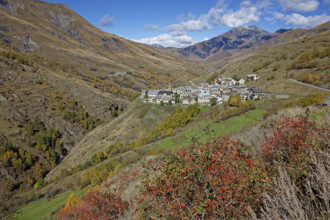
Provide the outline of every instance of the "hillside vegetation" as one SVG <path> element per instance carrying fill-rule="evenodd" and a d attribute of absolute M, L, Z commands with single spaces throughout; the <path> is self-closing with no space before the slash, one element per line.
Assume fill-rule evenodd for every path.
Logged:
<path fill-rule="evenodd" d="M 133 163 L 107 180 L 96 193 L 100 192 L 98 199 L 112 201 L 114 206 L 123 205 L 126 215 L 148 216 L 155 215 L 159 217 L 172 216 L 188 216 L 192 215 L 232 217 L 233 216 L 260 217 L 269 215 L 268 204 L 278 201 L 271 194 L 274 190 L 278 193 L 284 193 L 293 183 L 295 188 L 287 199 L 295 199 L 296 193 L 302 193 L 303 198 L 295 200 L 295 204 L 300 206 L 301 210 L 291 209 L 282 205 L 278 213 L 282 217 L 287 215 L 285 209 L 291 212 L 290 216 L 295 216 L 303 212 L 307 216 L 321 216 L 326 207 L 326 200 L 313 201 L 308 198 L 310 191 L 297 191 L 304 189 L 302 178 L 308 181 L 324 181 L 325 179 L 312 180 L 307 173 L 322 172 L 319 168 L 315 169 L 313 164 L 325 162 L 327 147 L 329 110 L 325 109 L 312 108 L 305 112 L 305 109 L 290 109 L 280 112 L 278 116 L 271 117 L 262 123 L 258 130 L 254 130 L 255 139 L 261 137 L 260 133 L 267 132 L 270 136 L 257 141 L 261 144 L 251 146 L 241 143 L 229 139 L 201 142 L 191 142 L 191 147 L 180 150 L 176 150 L 182 143 L 176 143 L 172 151 L 168 151 L 164 154 L 158 154 L 163 151 L 152 151 L 158 155 L 155 159 L 139 159 L 143 162 Z M 60 218 L 72 216 L 88 216 L 92 215 L 103 216 L 98 211 L 93 213 L 77 210 L 83 210 L 77 205 L 60 214 Z M 262 112 L 253 112 L 248 112 L 247 116 L 262 119 Z M 253 130 L 249 128 L 244 130 L 235 130 L 240 135 Z M 123 201 L 118 200 L 115 194 L 120 189 Z M 244 191 L 247 187 L 241 187 L 241 184 L 252 184 L 249 191 Z M 220 187 L 219 195 L 213 193 L 213 187 Z M 138 201 L 138 212 L 126 205 L 135 206 Z M 316 189 L 319 185 L 313 182 L 311 190 Z M 317 191 L 318 195 L 325 197 L 324 191 Z M 306 208 L 318 206 L 309 213 Z M 310 206 L 302 206 L 308 201 L 312 202 Z M 255 170 L 251 172 L 244 172 L 245 168 Z M 231 174 L 242 172 L 237 178 Z M 81 205 L 89 203 L 86 197 Z M 124 153 L 122 159 L 123 163 L 126 157 Z M 208 189 L 199 192 L 199 188 Z M 228 169 L 236 169 L 235 173 Z M 109 209 L 109 213 L 116 213 Z M 209 132 L 204 131 L 207 137 Z M 136 153 L 143 152 L 137 149 Z M 141 165 L 144 171 L 141 173 Z M 250 134 L 249 138 L 254 139 Z M 233 154 L 233 158 L 228 156 Z M 223 177 L 219 178 L 220 173 Z"/>
<path fill-rule="evenodd" d="M 0 185 L 0 217 L 8 219 L 44 219 L 155 218 L 186 218 L 323 219 L 329 219 L 328 191 L 329 185 L 329 107 L 320 107 L 330 97 L 329 54 L 330 22 L 309 30 L 301 29 L 269 34 L 255 27 L 255 31 L 239 28 L 214 39 L 183 51 L 189 57 L 205 57 L 193 60 L 171 55 L 147 45 L 139 44 L 99 30 L 64 5 L 32 0 L 0 0 Z M 234 96 L 222 105 L 208 106 L 193 105 L 185 106 L 178 104 L 165 106 L 143 102 L 140 97 L 141 89 L 160 89 L 213 80 L 218 77 L 240 77 L 245 79 L 247 74 L 259 74 L 260 80 L 247 82 L 247 87 L 257 87 L 270 93 L 291 95 L 286 99 L 267 98 L 260 100 L 241 102 Z M 250 36 L 253 42 L 241 40 L 238 46 L 234 44 L 241 35 L 235 32 L 256 32 L 258 36 Z M 201 50 L 207 43 L 206 51 Z M 223 44 L 228 37 L 228 45 Z"/>
<path fill-rule="evenodd" d="M 321 27 L 329 27 L 329 22 L 314 29 L 315 34 L 306 34 L 301 37 L 285 43 L 265 48 L 265 49 L 250 55 L 248 58 L 241 58 L 232 62 L 218 70 L 213 75 L 209 77 L 209 80 L 222 76 L 227 76 L 231 77 L 235 76 L 246 79 L 246 75 L 251 74 L 258 74 L 261 78 L 256 82 L 248 81 L 246 86 L 253 87 L 257 87 L 267 92 L 284 94 L 303 95 L 307 95 L 311 93 L 321 93 L 326 96 L 330 96 L 330 92 L 300 85 L 288 80 L 291 78 L 316 85 L 323 88 L 329 88 L 329 60 L 328 51 L 330 46 L 330 42 L 328 38 L 329 32 L 326 28 L 322 31 L 318 32 Z M 309 33 L 314 32 L 311 29 Z M 288 32 L 284 34 L 290 34 Z"/>
<path fill-rule="evenodd" d="M 182 76 L 182 80 L 192 79 L 200 72 L 205 72 L 205 68 L 198 64 L 172 56 L 166 54 L 147 46 L 136 43 L 115 35 L 106 33 L 96 28 L 72 10 L 61 4 L 52 4 L 40 1 L 26 0 L 7 0 L 0 4 L 0 12 L 3 25 L 0 31 L 2 40 L 19 50 L 19 51 L 27 53 L 31 56 L 39 56 L 46 60 L 51 61 L 50 67 L 57 66 L 74 74 L 92 77 L 106 77 L 112 72 L 131 72 L 130 88 L 136 87 L 140 89 L 146 86 L 152 86 L 167 85 L 168 82 L 180 81 L 174 71 L 178 72 Z M 118 84 L 122 87 L 126 86 Z"/>
<path fill-rule="evenodd" d="M 90 159 L 96 151 L 108 148 L 110 144 L 128 143 L 137 139 L 146 131 L 154 126 L 150 121 L 162 120 L 171 110 L 156 110 L 151 107 L 147 107 L 127 118 L 126 124 L 118 125 L 120 121 L 109 124 L 116 129 L 110 129 L 111 135 L 106 144 L 95 145 L 89 150 L 81 150 L 81 154 L 75 154 L 75 147 L 84 137 L 103 124 L 110 123 L 127 110 L 128 106 L 139 94 L 142 89 L 168 87 L 170 83 L 178 84 L 194 78 L 206 71 L 205 66 L 165 54 L 151 48 L 99 30 L 70 9 L 63 5 L 31 0 L 5 0 L 0 2 L 1 27 L 0 32 L 0 138 L 1 172 L 0 183 L 5 186 L 0 191 L 1 202 L 0 209 L 1 216 L 11 213 L 18 204 L 29 202 L 38 197 L 35 191 L 45 186 L 49 180 L 46 175 L 62 163 L 66 166 L 66 160 L 72 166 L 78 165 L 78 161 L 73 163 L 69 158 L 74 155 L 74 160 L 81 156 L 83 162 Z M 142 117 L 149 108 L 151 117 L 142 123 L 136 122 L 136 128 L 127 129 L 131 117 Z M 94 142 L 101 142 L 100 135 L 96 135 Z M 131 137 L 121 136 L 130 133 Z"/>

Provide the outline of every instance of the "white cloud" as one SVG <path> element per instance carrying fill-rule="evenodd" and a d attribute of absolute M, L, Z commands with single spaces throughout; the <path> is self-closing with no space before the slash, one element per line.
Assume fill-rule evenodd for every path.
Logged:
<path fill-rule="evenodd" d="M 203 14 L 197 19 L 192 19 L 168 26 L 167 29 L 172 32 L 178 32 L 182 34 L 187 32 L 194 31 L 201 31 L 205 30 L 210 29 L 214 26 L 224 25 L 231 27 L 235 27 L 249 23 L 253 21 L 259 21 L 259 13 L 257 7 L 252 4 L 252 3 L 248 1 L 244 1 L 240 4 L 240 8 L 238 11 L 226 10 L 226 6 L 220 0 L 216 6 L 211 8 L 207 14 Z"/>
<path fill-rule="evenodd" d="M 256 5 L 258 6 L 258 9 L 266 9 L 272 5 L 273 3 L 274 5 L 274 1 L 272 0 L 257 0 L 255 4 Z"/>
<path fill-rule="evenodd" d="M 286 16 L 284 14 L 277 12 L 276 12 L 273 14 L 275 19 L 282 20 L 286 20 Z"/>
<path fill-rule="evenodd" d="M 259 15 L 257 11 L 257 7 L 254 6 L 254 5 L 247 1 L 245 1 L 241 3 L 241 6 L 239 10 L 235 12 L 233 11 L 226 12 L 222 17 L 221 19 L 221 23 L 227 26 L 231 27 L 235 27 L 243 25 L 253 21 L 259 21 Z"/>
<path fill-rule="evenodd" d="M 160 30 L 160 27 L 158 25 L 146 24 L 144 27 L 144 29 L 154 30 L 157 31 L 155 30 Z"/>
<path fill-rule="evenodd" d="M 188 36 L 187 33 L 193 31 L 201 31 L 211 29 L 216 26 L 220 26 L 222 25 L 231 27 L 235 27 L 239 26 L 255 21 L 259 21 L 260 14 L 257 7 L 249 1 L 244 1 L 240 4 L 240 8 L 236 11 L 230 10 L 226 10 L 227 6 L 223 3 L 225 2 L 221 0 L 217 2 L 216 6 L 212 7 L 207 14 L 202 14 L 196 20 L 194 15 L 190 13 L 186 16 L 181 16 L 179 23 L 170 25 L 164 29 L 171 33 L 162 34 L 154 37 L 148 38 L 144 38 L 136 41 L 141 43 L 150 44 L 159 44 L 165 46 L 181 47 L 185 47 L 191 45 L 193 41 L 192 37 Z M 158 26 L 149 25 L 145 25 L 145 29 L 152 29 L 159 30 Z"/>
<path fill-rule="evenodd" d="M 192 20 L 196 19 L 195 15 L 190 12 L 186 15 L 181 15 L 177 18 L 179 22 L 183 22 L 188 20 Z"/>
<path fill-rule="evenodd" d="M 295 11 L 300 12 L 310 12 L 314 11 L 318 8 L 319 2 L 316 0 L 279 0 L 279 2 L 285 12 Z"/>
<path fill-rule="evenodd" d="M 202 14 L 198 20 L 190 20 L 176 24 L 171 25 L 166 28 L 170 31 L 175 32 L 182 32 L 199 31 L 206 30 L 211 28 L 209 24 L 208 23 L 207 16 L 203 15 Z"/>
<path fill-rule="evenodd" d="M 194 43 L 192 37 L 185 35 L 175 35 L 164 33 L 166 34 L 162 34 L 155 37 L 149 38 L 143 38 L 139 40 L 134 40 L 137 42 L 147 44 L 157 44 L 169 47 L 186 47 Z"/>
<path fill-rule="evenodd" d="M 330 16 L 326 15 L 325 14 L 321 15 L 310 16 L 306 17 L 300 14 L 294 13 L 287 15 L 286 15 L 279 13 L 274 13 L 274 18 L 276 19 L 283 20 L 287 23 L 285 24 L 290 24 L 296 27 L 308 28 L 312 28 L 324 23 L 330 20 Z"/>
<path fill-rule="evenodd" d="M 324 14 L 322 15 L 318 15 L 305 17 L 299 14 L 295 13 L 291 14 L 286 16 L 286 22 L 287 24 L 291 24 L 297 27 L 301 27 L 312 28 L 319 25 L 324 23 L 330 20 L 330 16 Z"/>
<path fill-rule="evenodd" d="M 223 12 L 225 11 L 224 8 L 220 7 L 215 7 L 210 9 L 208 15 L 207 14 L 209 22 L 216 26 L 221 25 L 223 24 L 222 20 Z"/>
<path fill-rule="evenodd" d="M 107 14 L 103 16 L 99 22 L 99 25 L 102 27 L 109 27 L 113 25 L 116 21 L 116 17 L 114 16 L 110 17 L 110 16 L 111 15 Z"/>

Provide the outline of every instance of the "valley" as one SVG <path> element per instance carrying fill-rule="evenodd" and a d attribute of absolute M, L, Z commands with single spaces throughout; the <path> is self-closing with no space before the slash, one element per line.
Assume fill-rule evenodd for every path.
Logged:
<path fill-rule="evenodd" d="M 270 33 L 256 26 L 239 26 L 213 38 L 182 48 L 154 46 L 133 41 L 102 31 L 65 5 L 35 0 L 0 0 L 0 185 L 0 217 L 6 219 L 45 219 L 102 218 L 106 216 L 78 216 L 85 207 L 95 207 L 90 203 L 99 199 L 115 209 L 105 211 L 109 217 L 125 219 L 149 217 L 155 214 L 159 219 L 192 217 L 191 213 L 202 218 L 222 217 L 226 219 L 229 215 L 222 203 L 212 207 L 213 194 L 189 194 L 207 186 L 210 191 L 219 189 L 212 186 L 222 186 L 228 190 L 237 189 L 237 204 L 223 198 L 231 212 L 250 218 L 253 212 L 257 212 L 258 217 L 267 215 L 260 212 L 260 207 L 267 207 L 265 202 L 270 189 L 283 193 L 271 179 L 280 178 L 282 166 L 289 172 L 296 170 L 301 173 L 290 173 L 294 187 L 301 189 L 306 186 L 297 180 L 317 181 L 310 176 L 318 172 L 329 156 L 330 44 L 330 21 L 309 29 L 283 29 Z M 274 141 L 280 146 L 278 152 L 272 141 L 274 130 L 284 128 L 290 131 L 283 131 L 283 139 Z M 226 188 L 230 181 L 225 176 L 241 172 L 243 180 L 233 178 L 232 188 Z M 217 176 L 224 168 L 221 161 L 223 157 L 229 158 L 224 180 Z M 239 167 L 256 172 L 248 177 Z M 250 187 L 255 199 L 241 189 Z M 283 118 L 293 125 L 289 128 L 284 126 Z M 217 202 L 222 195 L 214 193 Z M 303 158 L 307 158 L 308 163 L 298 162 Z M 220 215 L 210 210 L 222 210 Z M 299 132 L 305 132 L 305 139 L 301 137 Z M 95 214 L 105 207 L 97 207 Z M 180 181 L 187 179 L 192 185 Z M 218 155 L 217 151 L 230 152 Z M 256 166 L 245 161 L 255 161 Z M 167 177 L 169 182 L 158 179 Z M 306 200 L 307 193 L 300 196 Z M 293 133 L 298 136 L 284 136 Z M 321 200 L 319 207 L 325 206 Z M 313 188 L 315 192 L 324 193 Z"/>

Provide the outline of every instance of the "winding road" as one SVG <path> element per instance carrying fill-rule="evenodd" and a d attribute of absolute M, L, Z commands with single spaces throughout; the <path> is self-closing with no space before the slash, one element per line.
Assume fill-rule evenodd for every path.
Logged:
<path fill-rule="evenodd" d="M 328 89 L 323 88 L 319 87 L 309 84 L 298 81 L 294 79 L 290 78 L 291 79 L 287 79 L 295 83 L 299 84 L 313 88 L 326 91 L 330 92 L 330 90 Z"/>

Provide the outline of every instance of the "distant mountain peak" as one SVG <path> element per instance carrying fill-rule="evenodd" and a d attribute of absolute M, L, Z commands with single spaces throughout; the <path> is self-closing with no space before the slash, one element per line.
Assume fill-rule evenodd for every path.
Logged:
<path fill-rule="evenodd" d="M 201 58 L 204 59 L 210 56 L 220 52 L 229 56 L 233 54 L 252 47 L 257 45 L 265 41 L 275 37 L 285 32 L 285 29 L 274 33 L 270 33 L 264 30 L 257 26 L 253 25 L 247 26 L 239 26 L 232 29 L 225 33 L 218 36 L 202 42 L 193 45 L 185 48 L 177 48 L 177 54 L 187 57 Z"/>
<path fill-rule="evenodd" d="M 251 30 L 259 32 L 263 31 L 261 32 L 266 32 L 266 31 L 257 26 L 253 25 L 248 25 L 250 26 L 245 26 L 245 28 Z"/>
<path fill-rule="evenodd" d="M 152 44 L 149 46 L 151 46 L 155 48 L 160 48 L 160 49 L 165 47 L 159 44 Z"/>
<path fill-rule="evenodd" d="M 247 32 L 251 34 L 253 34 L 253 32 L 257 33 L 261 33 L 270 34 L 270 33 L 257 26 L 253 25 L 248 25 L 250 26 L 239 26 L 232 29 L 225 33 L 223 34 L 229 33 L 227 34 L 239 33 L 243 33 L 245 36 L 247 33 Z"/>

